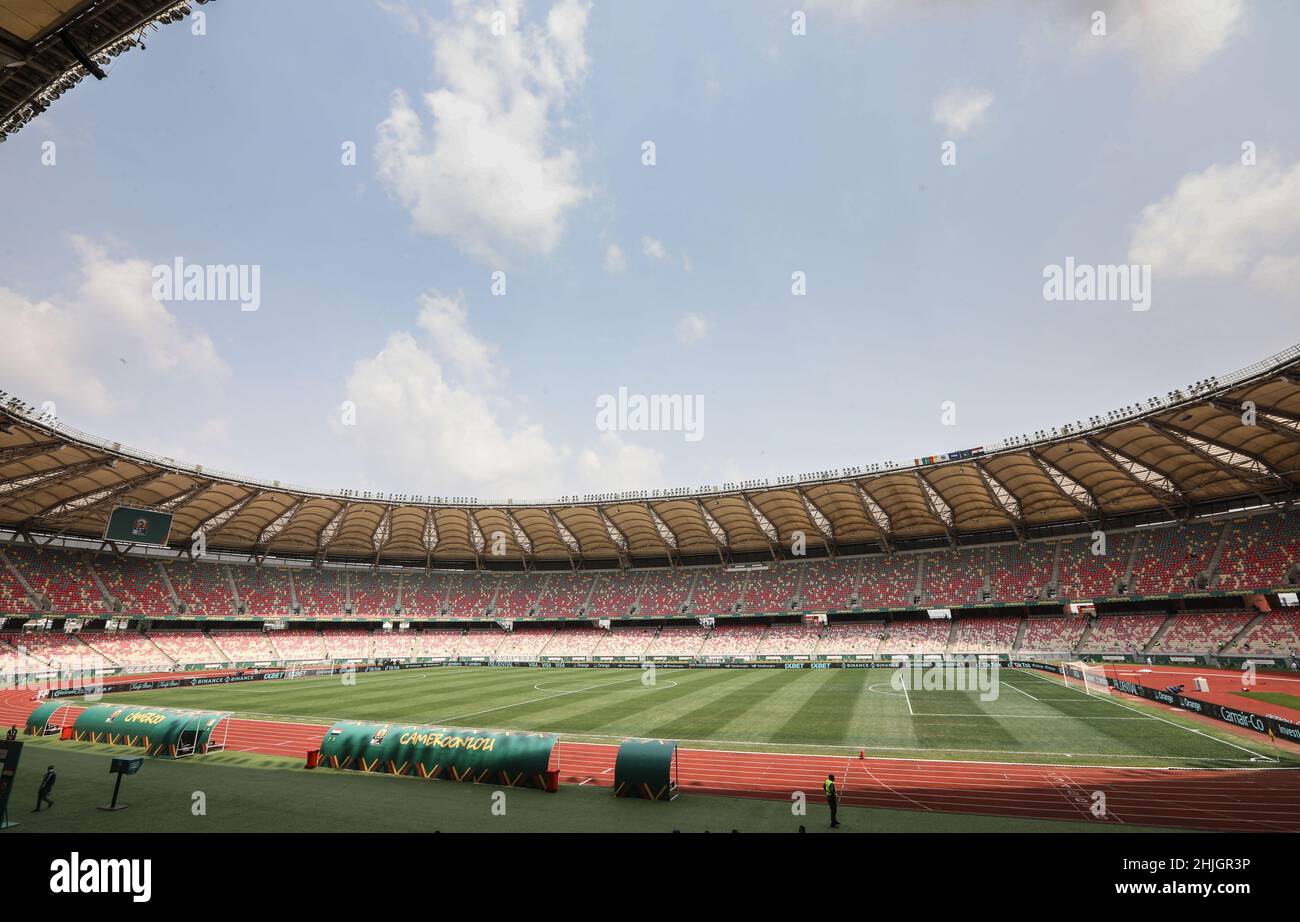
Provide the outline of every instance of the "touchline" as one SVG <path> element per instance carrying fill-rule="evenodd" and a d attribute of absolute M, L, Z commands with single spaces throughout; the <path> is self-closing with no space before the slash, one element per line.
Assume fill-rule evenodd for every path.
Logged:
<path fill-rule="evenodd" d="M 133 901 L 138 903 L 149 902 L 151 895 L 151 859 L 105 859 L 81 858 L 78 852 L 73 851 L 69 859 L 55 859 L 50 866 L 52 873 L 50 888 L 53 893 L 131 893 Z"/>

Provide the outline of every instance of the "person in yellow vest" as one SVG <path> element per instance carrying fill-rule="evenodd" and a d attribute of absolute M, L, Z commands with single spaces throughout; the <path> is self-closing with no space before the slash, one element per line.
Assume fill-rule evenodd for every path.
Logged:
<path fill-rule="evenodd" d="M 840 825 L 837 819 L 837 810 L 838 798 L 834 774 L 829 774 L 823 785 L 829 808 L 831 817 L 830 828 L 838 828 Z"/>

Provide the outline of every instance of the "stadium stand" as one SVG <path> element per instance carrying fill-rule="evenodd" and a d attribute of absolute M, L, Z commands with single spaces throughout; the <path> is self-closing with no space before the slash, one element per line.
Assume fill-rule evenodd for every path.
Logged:
<path fill-rule="evenodd" d="M 1116 596 L 1117 588 L 1125 573 L 1135 538 L 1130 532 L 1106 536 L 1105 555 L 1093 555 L 1092 550 L 1094 542 L 1089 538 L 1073 538 L 1062 543 L 1060 554 L 1058 599 L 1082 600 Z"/>
<path fill-rule="evenodd" d="M 396 630 L 383 631 L 383 630 L 371 632 L 371 648 L 372 656 L 377 660 L 386 659 L 403 660 L 415 656 L 417 636 L 416 632 L 409 630 L 404 631 Z"/>
<path fill-rule="evenodd" d="M 606 630 L 595 628 L 565 627 L 556 631 L 541 653 L 546 656 L 590 656 L 607 634 Z"/>
<path fill-rule="evenodd" d="M 1163 653 L 1178 652 L 1205 653 L 1217 652 L 1242 630 L 1253 619 L 1253 614 L 1246 612 L 1185 614 L 1176 615 L 1172 623 L 1156 641 L 1150 645 L 1150 651 Z"/>
<path fill-rule="evenodd" d="M 758 644 L 757 651 L 758 655 L 786 655 L 790 656 L 809 655 L 815 653 L 825 627 L 821 625 L 793 624 L 777 624 L 770 627 Z"/>
<path fill-rule="evenodd" d="M 17 674 L 29 668 L 32 663 L 54 667 L 80 665 L 93 668 L 111 665 L 107 658 L 82 642 L 73 634 L 39 631 L 0 633 L 0 653 L 5 664 Z"/>
<path fill-rule="evenodd" d="M 459 574 L 436 574 L 423 571 L 406 572 L 401 575 L 401 610 L 404 617 L 411 619 L 429 619 L 441 616 L 445 607 L 444 601 L 453 583 L 459 580 Z M 371 586 L 377 604 L 392 599 L 387 603 L 395 606 L 397 602 L 397 591 L 394 586 L 391 597 L 383 591 L 383 578 L 379 576 Z"/>
<path fill-rule="evenodd" d="M 700 626 L 663 626 L 651 640 L 646 651 L 646 656 L 662 656 L 677 657 L 698 655 L 708 635 L 708 630 Z"/>
<path fill-rule="evenodd" d="M 0 615 L 30 613 L 36 610 L 26 591 L 5 555 L 0 551 Z"/>
<path fill-rule="evenodd" d="M 754 656 L 768 628 L 763 625 L 745 625 L 719 624 L 709 634 L 700 650 L 700 656 Z"/>
<path fill-rule="evenodd" d="M 552 573 L 547 578 L 545 593 L 537 604 L 537 616 L 543 618 L 563 618 L 578 617 L 596 578 L 591 575 L 572 573 Z"/>
<path fill-rule="evenodd" d="M 320 632 L 314 629 L 291 628 L 266 633 L 279 659 L 294 662 L 313 662 L 322 661 L 327 658 L 326 644 Z M 226 643 L 223 636 L 222 645 Z"/>
<path fill-rule="evenodd" d="M 184 606 L 186 615 L 208 617 L 229 617 L 235 612 L 224 565 L 217 564 L 195 563 L 177 561 L 168 566 L 168 574 L 174 590 Z"/>
<path fill-rule="evenodd" d="M 336 628 L 322 632 L 327 657 L 331 659 L 347 659 L 366 660 L 371 659 L 370 640 L 369 631 L 362 628 Z"/>
<path fill-rule="evenodd" d="M 1033 542 L 1022 545 L 1000 545 L 989 549 L 989 569 L 990 598 L 997 601 L 1018 602 L 1042 597 L 1043 591 L 1051 584 L 1053 558 L 1055 549 L 1055 543 Z"/>
<path fill-rule="evenodd" d="M 753 613 L 780 613 L 790 611 L 797 590 L 802 567 L 796 563 L 769 566 L 765 569 L 749 571 L 745 586 L 742 610 Z"/>
<path fill-rule="evenodd" d="M 337 569 L 296 568 L 290 571 L 294 585 L 296 599 L 301 614 L 334 617 L 344 616 L 347 603 L 346 573 Z"/>
<path fill-rule="evenodd" d="M 490 657 L 494 654 L 505 633 L 496 627 L 466 630 L 461 637 L 457 649 L 457 655 L 464 657 Z"/>
<path fill-rule="evenodd" d="M 498 660 L 525 660 L 538 657 L 556 632 L 553 628 L 519 627 L 502 637 L 494 652 L 494 657 Z"/>
<path fill-rule="evenodd" d="M 211 642 L 205 634 L 200 631 L 151 631 L 147 635 L 159 649 L 172 661 L 181 665 L 209 664 L 216 665 L 228 662 L 228 657 Z"/>
<path fill-rule="evenodd" d="M 386 617 L 392 614 L 397 603 L 398 585 L 401 578 L 397 573 L 386 571 L 354 571 L 349 572 L 351 602 L 354 615 L 360 617 Z M 411 578 L 410 582 L 417 582 L 417 578 Z M 404 607 L 409 607 L 406 603 L 404 598 Z"/>
<path fill-rule="evenodd" d="M 417 632 L 415 642 L 415 655 L 419 657 L 428 657 L 439 658 L 456 656 L 459 643 L 462 634 L 461 630 L 429 630 Z"/>
<path fill-rule="evenodd" d="M 881 652 L 892 654 L 925 654 L 944 653 L 948 645 L 952 629 L 952 621 L 948 619 L 924 619 L 922 620 L 896 620 L 888 623 L 888 631 L 879 648 Z"/>
<path fill-rule="evenodd" d="M 691 596 L 690 610 L 693 615 L 710 616 L 735 613 L 739 611 L 748 573 L 717 568 L 705 568 L 698 573 Z M 673 612 L 660 606 L 651 611 L 643 605 L 642 609 L 645 614 L 668 614 Z"/>
<path fill-rule="evenodd" d="M 629 627 L 612 629 L 605 632 L 594 651 L 595 656 L 610 656 L 627 657 L 644 655 L 658 632 L 653 628 L 643 628 Z"/>
<path fill-rule="evenodd" d="M 11 545 L 6 550 L 7 556 L 33 589 L 49 601 L 51 612 L 81 616 L 103 616 L 111 611 L 94 581 L 85 556 L 81 553 Z"/>
<path fill-rule="evenodd" d="M 1086 623 L 1085 619 L 1081 617 L 1049 616 L 1031 616 L 1027 620 L 1019 651 L 1023 654 L 1061 653 L 1072 651 L 1082 636 Z"/>
<path fill-rule="evenodd" d="M 231 663 L 269 661 L 284 659 L 317 658 L 323 655 L 323 651 L 318 651 L 316 656 L 280 655 L 271 641 L 271 632 L 253 631 L 236 631 L 225 630 L 212 632 L 209 636 L 214 645 L 221 651 L 225 659 Z M 278 633 L 297 637 L 298 632 L 284 631 Z M 315 632 L 302 632 L 307 635 Z"/>
<path fill-rule="evenodd" d="M 875 655 L 885 633 L 885 626 L 883 622 L 868 622 L 830 625 L 819 642 L 816 653 L 823 655 L 837 654 L 850 655 Z"/>
<path fill-rule="evenodd" d="M 1018 633 L 1021 621 L 1020 617 L 1004 616 L 972 616 L 959 618 L 955 622 L 956 627 L 949 652 L 962 654 L 969 653 L 1009 653 L 1012 649 Z"/>
<path fill-rule="evenodd" d="M 813 611 L 843 611 L 851 609 L 857 593 L 862 564 L 858 559 L 840 560 L 818 560 L 804 564 L 799 603 L 802 609 Z"/>
<path fill-rule="evenodd" d="M 1236 642 L 1225 648 L 1225 652 L 1235 652 L 1260 655 L 1269 655 L 1300 654 L 1300 613 L 1293 611 L 1279 611 L 1261 615 Z"/>
<path fill-rule="evenodd" d="M 974 604 L 982 601 L 984 582 L 984 549 L 962 549 L 947 551 L 931 551 L 924 554 L 925 598 L 932 603 L 941 602 L 945 605 L 962 604 Z"/>
<path fill-rule="evenodd" d="M 1193 523 L 1180 528 L 1162 528 L 1146 530 L 1138 535 L 1139 545 L 1133 568 L 1131 592 L 1147 595 L 1159 593 L 1183 593 L 1198 590 L 1197 577 L 1207 570 L 1223 526 L 1211 523 Z"/>
<path fill-rule="evenodd" d="M 173 665 L 172 660 L 155 644 L 146 635 L 133 631 L 81 631 L 78 636 L 81 641 L 102 655 L 113 664 L 128 667 L 155 666 L 165 668 Z"/>
<path fill-rule="evenodd" d="M 673 571 L 663 570 L 652 570 L 647 572 L 641 590 L 637 610 L 639 615 L 664 617 L 679 616 L 683 606 L 686 602 L 697 573 L 690 570 Z"/>
<path fill-rule="evenodd" d="M 544 590 L 543 578 L 535 574 L 530 574 L 504 576 L 499 578 L 499 586 L 496 592 L 493 613 L 494 617 L 512 619 L 519 619 L 529 617 L 537 605 Z"/>
<path fill-rule="evenodd" d="M 164 583 L 156 562 L 136 558 L 101 555 L 93 559 L 93 566 L 110 597 L 117 601 L 121 614 L 131 616 L 170 616 L 175 611 L 170 592 Z"/>
<path fill-rule="evenodd" d="M 230 570 L 239 601 L 247 615 L 254 617 L 282 618 L 290 613 L 290 600 L 289 577 L 284 568 L 268 567 L 230 566 Z"/>
<path fill-rule="evenodd" d="M 1300 560 L 1300 513 L 1290 510 L 1281 515 L 1256 516 L 1231 524 L 1217 571 L 1217 589 L 1259 590 L 1274 589 L 1288 585 L 1288 575 Z"/>
<path fill-rule="evenodd" d="M 595 575 L 595 585 L 591 594 L 588 615 L 593 618 L 618 618 L 627 616 L 635 604 L 646 577 L 646 573 L 635 573 L 627 571 L 605 571 Z"/>
<path fill-rule="evenodd" d="M 1090 629 L 1078 646 L 1079 652 L 1131 652 L 1144 650 L 1165 621 L 1165 615 L 1138 614 L 1134 615 L 1100 615 L 1093 619 Z"/>
<path fill-rule="evenodd" d="M 443 609 L 449 614 L 456 617 L 485 617 L 499 583 L 492 575 L 485 573 L 465 572 L 448 576 L 446 579 Z"/>
<path fill-rule="evenodd" d="M 861 608 L 870 609 L 901 608 L 912 605 L 912 597 L 916 589 L 919 554 L 898 554 L 893 556 L 880 555 L 863 558 L 859 591 Z"/>

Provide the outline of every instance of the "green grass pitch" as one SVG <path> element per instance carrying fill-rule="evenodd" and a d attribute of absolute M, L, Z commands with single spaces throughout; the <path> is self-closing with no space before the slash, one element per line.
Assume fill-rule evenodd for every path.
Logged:
<path fill-rule="evenodd" d="M 869 755 L 1071 764 L 1154 766 L 1227 766 L 1293 759 L 1267 745 L 1125 696 L 1092 696 L 1055 678 L 1029 671 L 1001 669 L 997 698 L 983 702 L 978 692 L 934 690 L 900 692 L 891 684 L 892 669 L 769 670 L 729 669 L 656 670 L 653 684 L 646 684 L 640 669 L 559 669 L 495 667 L 459 667 L 356 674 L 351 683 L 338 676 L 113 694 L 108 701 L 228 710 L 239 716 L 318 723 L 346 719 L 556 732 L 568 740 L 613 741 L 628 737 L 672 738 L 686 746 L 796 752 L 865 751 Z"/>

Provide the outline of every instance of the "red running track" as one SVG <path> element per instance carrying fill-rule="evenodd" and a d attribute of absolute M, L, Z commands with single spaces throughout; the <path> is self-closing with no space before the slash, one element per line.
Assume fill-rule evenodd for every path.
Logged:
<path fill-rule="evenodd" d="M 835 773 L 843 805 L 935 812 L 1234 831 L 1300 832 L 1300 769 L 1154 769 L 1057 766 L 1016 763 L 871 758 L 690 749 L 679 749 L 679 782 L 682 792 L 789 801 L 795 792 L 805 792 L 814 804 L 821 802 L 821 783 L 828 773 Z M 300 758 L 319 746 L 328 726 L 238 719 L 231 721 L 226 749 Z M 556 747 L 555 760 L 565 784 L 611 786 L 617 745 L 563 742 Z M 0 692 L 0 723 L 22 725 L 36 705 L 29 690 Z M 1096 790 L 1106 794 L 1106 816 L 1098 818 L 1091 813 Z"/>

